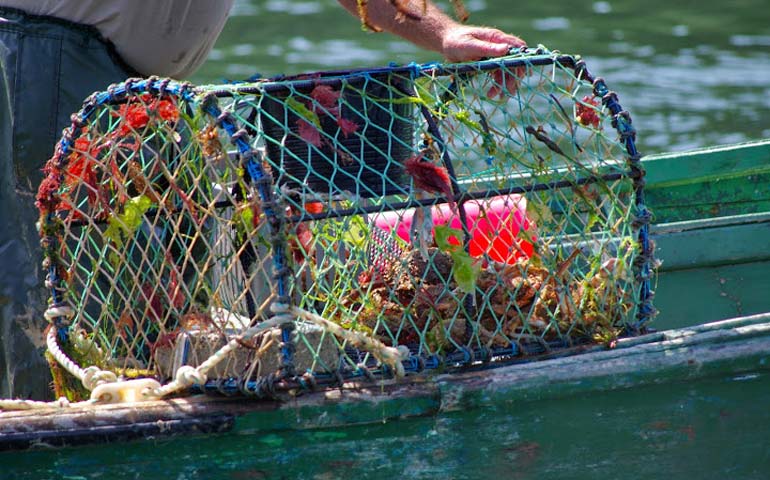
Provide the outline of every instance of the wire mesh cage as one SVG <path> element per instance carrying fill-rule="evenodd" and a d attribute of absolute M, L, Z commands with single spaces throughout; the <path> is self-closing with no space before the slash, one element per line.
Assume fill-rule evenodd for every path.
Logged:
<path fill-rule="evenodd" d="M 404 180 L 403 162 L 412 155 L 413 107 L 406 92 L 408 83 L 389 73 L 349 76 L 335 88 L 327 84 L 317 84 L 317 80 L 334 74 L 317 75 L 311 81 L 303 81 L 302 77 L 282 80 L 282 87 L 271 89 L 270 95 L 260 98 L 259 109 L 252 105 L 252 116 L 258 111 L 267 156 L 282 173 L 279 183 L 294 187 L 305 183 L 316 192 L 330 194 L 336 191 L 349 191 L 361 197 L 370 198 L 399 193 Z"/>
<path fill-rule="evenodd" d="M 282 389 L 312 389 L 356 379 L 380 378 L 576 352 L 642 331 L 652 316 L 653 265 L 641 171 L 632 122 L 602 78 L 593 78 L 579 58 L 541 49 L 515 51 L 509 57 L 455 65 L 432 64 L 313 74 L 248 83 L 196 87 L 153 78 L 128 81 L 89 98 L 58 146 L 38 195 L 41 231 L 51 293 L 49 344 L 62 395 L 89 394 L 76 382 L 65 381 L 71 374 L 98 398 L 105 398 L 104 386 L 135 377 L 155 379 L 147 395 L 161 396 L 189 387 L 266 396 Z"/>

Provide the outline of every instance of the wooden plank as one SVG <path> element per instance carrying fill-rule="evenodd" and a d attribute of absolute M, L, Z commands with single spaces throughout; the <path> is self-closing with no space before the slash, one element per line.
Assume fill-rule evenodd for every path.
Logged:
<path fill-rule="evenodd" d="M 726 371 L 736 372 L 761 370 L 770 367 L 770 323 L 751 324 L 714 330 L 701 330 L 697 329 L 674 331 L 659 334 L 661 341 L 641 343 L 644 339 L 633 339 L 629 347 L 566 358 L 558 361 L 558 368 L 552 368 L 555 363 L 539 362 L 512 368 L 503 368 L 494 375 L 483 375 L 478 372 L 441 377 L 437 380 L 441 386 L 442 412 L 493 405 L 497 407 L 520 402 L 576 395 L 599 390 L 610 390 L 630 388 L 642 385 L 689 380 Z M 758 321 L 770 321 L 770 313 L 754 317 Z"/>
<path fill-rule="evenodd" d="M 645 200 L 657 223 L 770 211 L 770 140 L 644 157 L 642 162 L 646 172 Z"/>
<path fill-rule="evenodd" d="M 656 244 L 656 257 L 662 261 L 660 272 L 675 270 L 770 260 L 770 212 L 761 214 L 745 215 L 667 224 L 652 226 L 651 235 Z"/>
<path fill-rule="evenodd" d="M 163 419 L 155 418 L 148 421 L 135 421 L 128 424 L 121 419 L 112 424 L 97 426 L 86 424 L 81 428 L 74 428 L 65 430 L 59 429 L 7 432 L 0 434 L 0 450 L 21 450 L 37 447 L 43 447 L 48 448 L 129 441 L 160 436 L 208 434 L 222 433 L 232 429 L 234 420 L 233 415 L 212 415 L 208 414 L 199 418 L 194 417 L 181 419 Z"/>
<path fill-rule="evenodd" d="M 123 441 L 150 435 L 157 437 L 191 434 L 221 433 L 229 431 L 244 433 L 354 425 L 437 413 L 440 404 L 437 386 L 426 377 L 411 379 L 407 382 L 386 381 L 364 384 L 349 383 L 342 389 L 335 389 L 311 393 L 297 397 L 285 394 L 282 400 L 262 400 L 246 397 L 225 397 L 198 395 L 184 398 L 119 405 L 78 405 L 67 408 L 52 408 L 20 411 L 0 412 L 0 451 L 57 446 L 66 446 Z"/>
<path fill-rule="evenodd" d="M 770 312 L 770 276 L 766 274 L 770 269 L 770 213 L 763 213 L 656 225 L 651 230 L 651 235 L 656 247 L 655 256 L 662 262 L 655 287 L 654 305 L 662 313 L 653 321 L 652 326 L 659 329 L 680 328 L 735 317 Z"/>
<path fill-rule="evenodd" d="M 668 222 L 770 211 L 770 173 L 717 180 L 707 180 L 699 183 L 647 189 L 645 197 L 648 207 L 653 211 L 656 222 Z"/>
<path fill-rule="evenodd" d="M 690 151 L 669 153 L 647 156 L 643 158 L 643 165 L 647 173 L 647 188 L 652 189 L 682 185 L 724 180 L 730 178 L 770 173 L 770 139 L 758 141 L 700 149 Z"/>
<path fill-rule="evenodd" d="M 655 288 L 654 304 L 660 313 L 650 325 L 658 330 L 682 328 L 739 316 L 770 312 L 770 261 L 737 264 L 663 271 L 659 274 Z"/>

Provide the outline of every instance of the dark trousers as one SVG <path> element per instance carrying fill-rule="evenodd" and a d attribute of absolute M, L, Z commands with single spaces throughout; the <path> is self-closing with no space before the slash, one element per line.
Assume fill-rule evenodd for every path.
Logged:
<path fill-rule="evenodd" d="M 112 83 L 137 75 L 121 61 L 110 44 L 102 39 L 96 29 L 48 17 L 31 16 L 17 10 L 0 7 L 0 398 L 21 398 L 48 399 L 52 397 L 49 371 L 43 355 L 45 348 L 43 332 L 46 326 L 43 314 L 49 294 L 45 288 L 38 234 L 35 226 L 38 216 L 33 199 L 42 177 L 42 168 L 52 153 L 63 128 L 69 125 L 71 114 L 79 110 L 84 99 L 93 92 L 104 90 Z"/>

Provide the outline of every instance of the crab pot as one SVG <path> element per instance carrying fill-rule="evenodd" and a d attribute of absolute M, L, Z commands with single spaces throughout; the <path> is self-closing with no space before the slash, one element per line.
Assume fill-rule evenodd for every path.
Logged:
<path fill-rule="evenodd" d="M 89 99 L 49 163 L 38 196 L 47 279 L 56 311 L 73 311 L 67 321 L 53 320 L 64 349 L 81 367 L 96 366 L 124 377 L 147 376 L 169 382 L 183 365 L 207 369 L 203 389 L 268 396 L 278 388 L 294 391 L 405 373 L 446 372 L 498 362 L 533 361 L 539 356 L 566 355 L 636 333 L 651 318 L 654 272 L 642 186 L 644 181 L 630 118 L 604 84 L 573 57 L 544 51 L 522 51 L 503 58 L 456 65 L 427 65 L 326 73 L 219 86 L 191 87 L 154 79 L 117 87 Z"/>

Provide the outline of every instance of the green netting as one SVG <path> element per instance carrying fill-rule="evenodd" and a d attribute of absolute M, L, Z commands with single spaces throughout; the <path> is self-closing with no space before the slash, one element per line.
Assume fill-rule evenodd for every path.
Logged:
<path fill-rule="evenodd" d="M 489 362 L 531 359 L 540 354 L 569 353 L 593 344 L 609 344 L 620 335 L 638 333 L 652 314 L 650 283 L 651 263 L 641 171 L 629 117 L 606 86 L 573 57 L 539 49 L 492 60 L 456 65 L 415 65 L 348 72 L 324 72 L 251 83 L 194 87 L 156 79 L 128 81 L 89 98 L 58 146 L 37 199 L 53 304 L 47 313 L 66 355 L 78 364 L 127 378 L 149 376 L 165 382 L 266 395 L 278 388 L 315 387 L 355 377 L 370 378 Z M 77 367 L 65 367 L 78 377 L 86 374 Z"/>

